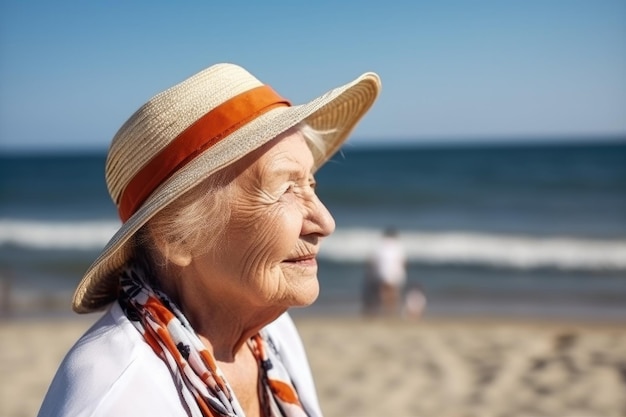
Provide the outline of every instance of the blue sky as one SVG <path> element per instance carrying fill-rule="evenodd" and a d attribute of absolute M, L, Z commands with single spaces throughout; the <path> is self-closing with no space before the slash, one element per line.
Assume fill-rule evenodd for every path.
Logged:
<path fill-rule="evenodd" d="M 112 136 L 130 114 L 153 95 L 211 64 L 224 61 L 239 63 L 294 102 L 303 102 L 370 69 L 381 74 L 384 91 L 376 105 L 353 134 L 353 144 L 442 140 L 459 141 L 626 136 L 626 1 L 597 0 L 459 1 L 309 1 L 225 2 L 203 1 L 180 3 L 160 1 L 1 1 L 0 6 L 0 150 L 27 149 L 106 148 Z"/>

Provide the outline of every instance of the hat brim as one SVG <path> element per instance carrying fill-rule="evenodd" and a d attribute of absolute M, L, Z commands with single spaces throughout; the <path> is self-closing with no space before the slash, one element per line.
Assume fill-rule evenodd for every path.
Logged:
<path fill-rule="evenodd" d="M 78 313 L 87 313 L 100 310 L 116 299 L 118 282 L 114 278 L 115 273 L 128 261 L 132 253 L 131 237 L 156 214 L 162 209 L 214 173 L 238 160 L 291 128 L 304 121 L 316 129 L 330 132 L 324 136 L 326 151 L 322 154 L 316 153 L 315 170 L 334 155 L 348 137 L 358 122 L 373 104 L 379 93 L 381 85 L 379 77 L 374 73 L 365 73 L 353 81 L 330 91 L 303 105 L 276 108 L 260 116 L 237 130 L 198 156 L 178 171 L 153 192 L 138 210 L 124 223 L 107 244 L 99 256 L 89 268 L 75 290 L 72 305 L 74 311 Z"/>

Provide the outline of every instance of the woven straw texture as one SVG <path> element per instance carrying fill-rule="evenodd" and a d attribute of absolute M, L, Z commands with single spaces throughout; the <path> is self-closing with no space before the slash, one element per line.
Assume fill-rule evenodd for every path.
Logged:
<path fill-rule="evenodd" d="M 329 91 L 306 104 L 288 107 L 278 107 L 259 116 L 230 134 L 197 156 L 160 185 L 122 226 L 105 247 L 100 255 L 87 271 L 75 291 L 73 302 L 74 312 L 85 313 L 100 310 L 115 299 L 117 291 L 116 273 L 128 260 L 133 251 L 128 241 L 146 222 L 163 208 L 212 174 L 238 160 L 302 121 L 319 130 L 333 132 L 325 136 L 326 150 L 324 154 L 314 152 L 316 170 L 338 150 L 359 121 L 372 105 L 380 92 L 380 78 L 374 73 L 365 73 L 353 81 Z M 136 111 L 120 129 L 112 141 L 106 163 L 106 181 L 112 199 L 117 205 L 127 184 L 141 169 L 173 140 L 198 119 L 230 98 L 263 84 L 244 69 L 232 64 L 218 64 L 208 68 L 155 96 Z"/>

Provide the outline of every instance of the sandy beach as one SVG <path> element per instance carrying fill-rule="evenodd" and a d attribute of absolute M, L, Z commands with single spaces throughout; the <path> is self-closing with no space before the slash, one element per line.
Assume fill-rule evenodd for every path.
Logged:
<path fill-rule="evenodd" d="M 415 322 L 396 319 L 364 319 L 357 317 L 297 317 L 296 321 L 305 342 L 317 384 L 321 404 L 326 416 L 384 416 L 407 417 L 417 416 L 462 417 L 518 416 L 601 417 L 626 416 L 626 323 L 534 322 L 509 319 L 429 319 Z M 3 319 L 0 324 L 0 417 L 35 416 L 57 366 L 70 346 L 97 317 L 26 319 Z"/>

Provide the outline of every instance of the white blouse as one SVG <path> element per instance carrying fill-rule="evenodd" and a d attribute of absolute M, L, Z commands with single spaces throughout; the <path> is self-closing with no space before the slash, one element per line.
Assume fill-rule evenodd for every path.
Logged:
<path fill-rule="evenodd" d="M 74 345 L 63 360 L 49 388 L 37 417 L 120 416 L 188 416 L 187 412 L 179 397 L 178 391 L 166 365 L 153 351 L 123 313 L 116 301 L 108 310 Z M 322 416 L 307 358 L 300 337 L 290 316 L 286 313 L 266 327 L 280 354 L 298 392 L 303 407 L 311 417 Z"/>

